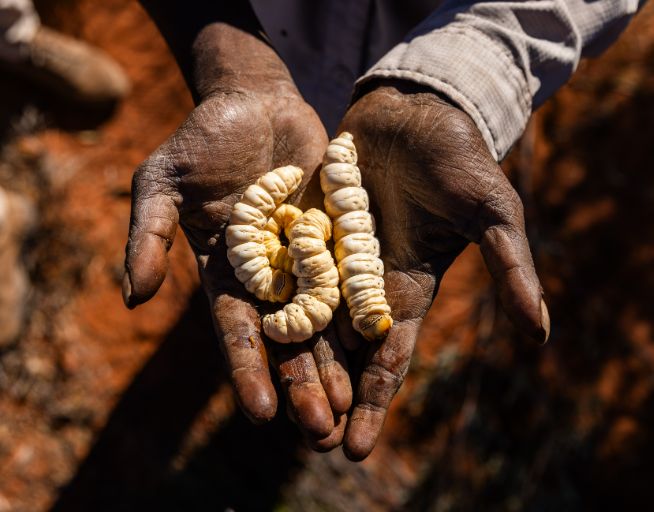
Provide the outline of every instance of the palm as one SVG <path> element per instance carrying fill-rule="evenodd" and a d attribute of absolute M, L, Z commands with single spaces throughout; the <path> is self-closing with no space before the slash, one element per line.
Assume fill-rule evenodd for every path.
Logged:
<path fill-rule="evenodd" d="M 402 92 L 394 87 L 381 87 L 365 95 L 352 106 L 342 123 L 342 128 L 352 133 L 358 150 L 363 183 L 369 194 L 372 212 L 375 216 L 385 269 L 386 293 L 396 323 L 384 343 L 370 346 L 367 364 L 361 375 L 357 402 L 345 439 L 345 448 L 353 458 L 364 458 L 371 450 L 383 422 L 386 409 L 406 373 L 420 324 L 430 306 L 443 274 L 469 242 L 479 242 L 487 264 L 497 283 L 505 308 L 515 322 L 533 336 L 540 336 L 544 327 L 541 317 L 540 287 L 534 271 L 526 240 L 520 200 L 489 152 L 477 128 L 465 113 L 439 99 L 432 93 Z M 341 325 L 339 330 L 343 334 L 347 329 Z"/>
<path fill-rule="evenodd" d="M 305 170 L 303 184 L 294 198 L 295 202 L 310 200 L 307 186 L 319 164 L 325 145 L 324 129 L 311 109 L 301 101 L 291 104 L 283 99 L 276 99 L 276 108 L 271 108 L 267 101 L 245 96 L 234 98 L 230 96 L 213 97 L 198 107 L 168 144 L 175 152 L 172 156 L 173 166 L 167 178 L 176 183 L 178 194 L 182 199 L 179 209 L 180 222 L 197 256 L 215 259 L 208 273 L 207 267 L 201 264 L 208 289 L 224 285 L 225 280 L 233 281 L 233 270 L 227 262 L 224 252 L 218 249 L 231 208 L 246 188 L 264 173 L 278 166 L 292 164 Z"/>
<path fill-rule="evenodd" d="M 305 176 L 299 190 L 292 199 L 304 208 L 319 201 L 317 180 L 311 179 L 318 167 L 327 144 L 326 134 L 316 114 L 298 94 L 254 94 L 242 92 L 218 93 L 205 100 L 168 141 L 140 166 L 134 177 L 132 215 L 127 253 L 124 292 L 127 304 L 132 307 L 149 299 L 157 290 L 165 276 L 167 264 L 166 253 L 172 243 L 177 224 L 181 225 L 196 254 L 203 285 L 211 302 L 216 330 L 242 409 L 255 421 L 266 421 L 275 414 L 277 402 L 268 371 L 267 356 L 261 336 L 258 306 L 237 280 L 227 260 L 223 235 L 231 209 L 244 190 L 260 176 L 275 167 L 291 164 L 304 168 Z M 271 353 L 274 365 L 286 385 L 291 410 L 302 429 L 313 439 L 324 438 L 333 432 L 335 422 L 331 410 L 340 415 L 350 406 L 351 392 L 345 371 L 335 356 L 334 340 L 318 336 L 312 343 L 293 348 L 273 347 Z"/>

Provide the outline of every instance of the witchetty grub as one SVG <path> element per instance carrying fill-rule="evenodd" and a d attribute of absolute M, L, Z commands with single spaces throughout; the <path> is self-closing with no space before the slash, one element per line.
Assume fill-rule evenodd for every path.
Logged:
<path fill-rule="evenodd" d="M 285 273 L 292 274 L 293 259 L 288 253 L 287 247 L 283 245 L 280 238 L 283 232 L 288 240 L 290 225 L 303 213 L 300 209 L 292 205 L 286 204 L 281 204 L 273 213 L 264 227 L 263 233 L 264 237 L 263 243 L 266 248 L 266 255 L 270 262 L 271 268 L 283 270 Z"/>
<path fill-rule="evenodd" d="M 379 242 L 374 235 L 374 220 L 369 211 L 369 198 L 362 184 L 360 171 L 357 165 L 357 154 L 352 135 L 345 131 L 331 141 L 327 149 L 320 174 L 321 187 L 325 195 L 325 209 L 332 219 L 335 244 L 335 255 L 337 261 L 342 293 L 347 303 L 354 328 L 367 339 L 372 340 L 384 338 L 392 326 L 391 310 L 385 298 L 383 274 L 384 268 L 380 255 Z"/>
<path fill-rule="evenodd" d="M 233 208 L 226 234 L 228 250 L 227 256 L 235 271 L 236 276 L 258 299 L 276 302 L 291 302 L 275 313 L 266 315 L 262 318 L 263 330 L 269 338 L 282 343 L 301 342 L 327 327 L 340 301 L 341 291 L 349 309 L 353 327 L 369 340 L 382 339 L 387 335 L 393 323 L 384 288 L 384 266 L 380 257 L 380 244 L 376 237 L 374 220 L 369 211 L 369 196 L 363 187 L 352 135 L 344 131 L 328 145 L 320 175 L 326 213 L 314 208 L 304 212 L 284 202 L 298 187 L 302 178 L 302 170 L 293 166 L 282 167 L 267 173 L 246 189 L 241 200 Z M 326 244 L 334 236 L 334 257 Z M 289 240 L 287 248 L 281 241 L 282 234 Z"/>
<path fill-rule="evenodd" d="M 275 313 L 264 316 L 262 322 L 265 334 L 276 341 L 283 343 L 305 341 L 315 333 L 324 330 L 332 319 L 332 313 L 339 304 L 338 274 L 331 254 L 325 243 L 331 238 L 332 228 L 330 218 L 318 209 L 310 209 L 293 221 L 287 233 L 289 241 L 288 252 L 293 261 L 292 273 L 298 277 L 298 290 L 291 302 Z"/>
<path fill-rule="evenodd" d="M 299 187 L 304 171 L 294 166 L 284 166 L 267 173 L 246 189 L 241 200 L 234 205 L 226 231 L 227 255 L 229 262 L 234 268 L 237 279 L 244 284 L 246 289 L 259 299 L 274 302 L 287 302 L 293 294 L 295 286 L 294 279 L 291 273 L 292 265 L 279 248 L 274 245 L 267 233 L 276 232 L 277 239 L 285 222 L 290 223 L 288 216 L 295 218 L 301 213 L 288 208 L 279 209 L 282 202 Z M 271 265 L 271 255 L 275 265 Z"/>

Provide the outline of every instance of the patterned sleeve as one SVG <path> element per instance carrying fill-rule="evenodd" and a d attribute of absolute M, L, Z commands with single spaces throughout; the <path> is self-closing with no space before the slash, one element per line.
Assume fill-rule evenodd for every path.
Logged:
<path fill-rule="evenodd" d="M 449 97 L 474 119 L 495 157 L 500 161 L 521 135 L 532 112 L 570 78 L 581 57 L 596 55 L 611 44 L 626 26 L 645 0 L 534 0 L 512 1 L 460 1 L 448 0 L 412 31 L 405 40 L 384 56 L 358 81 L 358 85 L 378 77 L 407 79 L 428 86 Z"/>

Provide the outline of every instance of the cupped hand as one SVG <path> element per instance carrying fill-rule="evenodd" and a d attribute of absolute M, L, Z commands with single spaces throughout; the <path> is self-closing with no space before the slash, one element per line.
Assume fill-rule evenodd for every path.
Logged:
<path fill-rule="evenodd" d="M 264 83 L 259 76 L 254 87 L 218 89 L 204 99 L 177 131 L 137 169 L 133 181 L 132 215 L 126 254 L 126 271 L 123 286 L 125 303 L 131 308 L 150 299 L 163 282 L 168 266 L 167 253 L 173 242 L 178 224 L 183 228 L 197 258 L 201 280 L 211 303 L 215 328 L 240 405 L 253 422 L 264 422 L 276 415 L 277 399 L 268 368 L 268 353 L 288 396 L 290 414 L 317 449 L 328 449 L 341 442 L 345 423 L 339 419 L 351 404 L 351 389 L 343 357 L 331 330 L 299 346 L 270 345 L 267 351 L 261 336 L 260 307 L 235 278 L 233 269 L 227 260 L 223 234 L 232 207 L 246 188 L 265 172 L 282 165 L 297 165 L 305 171 L 303 183 L 292 200 L 301 205 L 319 203 L 318 190 L 311 178 L 319 165 L 327 143 L 326 134 L 315 112 L 304 102 L 293 85 L 278 82 Z"/>
<path fill-rule="evenodd" d="M 522 203 L 517 194 L 490 153 L 477 127 L 466 113 L 424 88 L 404 82 L 379 82 L 351 106 L 340 128 L 352 133 L 358 150 L 363 186 L 367 189 L 385 264 L 385 287 L 395 324 L 383 343 L 360 342 L 368 354 L 360 377 L 344 439 L 344 450 L 352 460 L 362 460 L 372 451 L 381 430 L 387 410 L 407 371 L 421 323 L 433 300 L 444 273 L 469 242 L 478 243 L 505 310 L 516 326 L 539 342 L 545 342 L 549 334 L 549 318 L 526 238 Z M 356 345 L 356 335 L 343 315 L 337 325 L 339 335 L 346 345 Z"/>

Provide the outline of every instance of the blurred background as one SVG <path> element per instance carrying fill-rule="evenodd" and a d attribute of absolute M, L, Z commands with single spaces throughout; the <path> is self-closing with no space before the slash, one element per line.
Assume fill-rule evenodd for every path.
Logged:
<path fill-rule="evenodd" d="M 253 428 L 237 409 L 223 369 L 203 292 L 199 291 L 194 260 L 181 234 L 172 250 L 171 272 L 156 299 L 130 313 L 122 304 L 120 290 L 130 205 L 130 182 L 133 169 L 174 130 L 192 108 L 191 98 L 161 36 L 134 0 L 35 2 L 44 25 L 102 49 L 124 69 L 132 87 L 122 102 L 89 107 L 3 69 L 0 81 L 0 185 L 7 199 L 0 220 L 0 511 L 181 510 L 299 510 L 560 511 L 647 510 L 654 495 L 654 134 L 654 4 L 644 8 L 615 46 L 599 59 L 583 62 L 573 80 L 539 111 L 504 165 L 525 203 L 530 239 L 552 317 L 552 336 L 546 347 L 536 347 L 513 330 L 499 307 L 477 247 L 469 247 L 447 275 L 425 325 L 407 380 L 396 398 L 378 446 L 365 463 L 349 463 L 340 451 L 318 455 L 307 450 L 293 425 L 281 414 L 267 426 Z"/>

